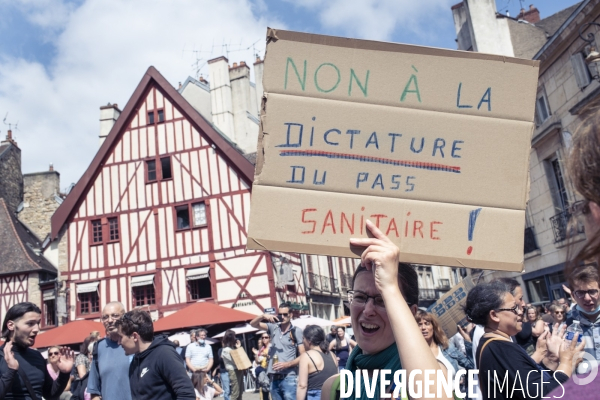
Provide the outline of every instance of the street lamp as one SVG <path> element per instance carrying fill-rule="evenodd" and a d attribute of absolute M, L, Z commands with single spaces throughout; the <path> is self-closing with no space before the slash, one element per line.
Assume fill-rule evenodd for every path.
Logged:
<path fill-rule="evenodd" d="M 590 49 L 588 54 L 585 59 L 587 65 L 591 75 L 592 75 L 593 79 L 600 81 L 600 54 L 597 50 L 595 43 L 595 34 L 591 32 L 587 34 L 587 37 L 583 35 L 583 32 L 589 27 L 593 25 L 600 27 L 600 23 L 591 22 L 585 24 L 581 26 L 579 30 L 579 37 L 590 45 Z"/>

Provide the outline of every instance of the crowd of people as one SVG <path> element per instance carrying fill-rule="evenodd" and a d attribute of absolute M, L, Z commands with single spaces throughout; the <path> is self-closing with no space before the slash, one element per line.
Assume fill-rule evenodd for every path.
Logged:
<path fill-rule="evenodd" d="M 585 199 L 572 211 L 583 218 L 588 241 L 564 269 L 567 283 L 564 290 L 573 300 L 559 299 L 544 309 L 525 304 L 522 287 L 516 279 L 502 278 L 477 284 L 468 294 L 464 311 L 471 324 L 458 327 L 458 334 L 448 339 L 435 316 L 418 308 L 419 292 L 417 274 L 411 265 L 400 262 L 400 249 L 369 220 L 365 224 L 371 235 L 367 238 L 350 239 L 350 244 L 364 248 L 349 291 L 349 305 L 354 336 L 349 338 L 343 327 L 334 327 L 328 336 L 321 327 L 310 325 L 303 330 L 293 325 L 290 304 L 282 303 L 277 314 L 259 315 L 250 322 L 252 326 L 263 331 L 255 357 L 257 379 L 273 400 L 333 400 L 339 396 L 339 372 L 362 370 L 370 375 L 379 370 L 405 370 L 408 377 L 413 371 L 439 371 L 429 380 L 422 374 L 414 376 L 414 384 L 444 400 L 457 396 L 437 392 L 438 383 L 462 370 L 479 370 L 477 399 L 597 398 L 600 378 L 584 381 L 597 368 L 600 355 L 600 278 L 598 270 L 600 250 L 600 128 L 595 120 L 589 120 L 574 136 L 569 161 L 569 172 L 578 191 Z M 155 335 L 149 313 L 138 309 L 126 312 L 122 304 L 112 302 L 103 307 L 102 319 L 107 336 L 92 335 L 84 340 L 78 356 L 69 348 L 54 346 L 48 349 L 48 362 L 32 347 L 40 328 L 41 310 L 33 303 L 19 303 L 8 309 L 2 327 L 3 344 L 0 354 L 0 399 L 106 399 L 176 399 L 209 400 L 222 393 L 226 400 L 242 400 L 245 379 L 234 357 L 240 344 L 232 330 L 225 331 L 217 365 L 213 361 L 213 351 L 206 341 L 207 330 L 193 331 L 190 345 L 178 351 L 175 344 L 162 335 Z M 377 399 L 394 391 L 395 383 L 376 380 L 371 396 L 366 390 L 353 392 L 353 399 Z M 572 325 L 580 327 L 581 334 L 564 335 Z M 495 377 L 508 381 L 507 385 L 499 385 Z M 222 387 L 214 379 L 218 374 Z"/>

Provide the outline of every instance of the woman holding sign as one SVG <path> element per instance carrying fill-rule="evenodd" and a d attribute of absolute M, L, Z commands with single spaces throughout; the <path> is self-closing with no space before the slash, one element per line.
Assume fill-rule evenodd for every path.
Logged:
<path fill-rule="evenodd" d="M 223 340 L 223 346 L 222 357 L 230 379 L 231 389 L 231 400 L 241 400 L 244 389 L 243 371 L 237 369 L 237 367 L 232 357 L 231 352 L 232 351 L 239 347 L 239 343 L 236 338 L 234 330 L 226 330 Z"/>
<path fill-rule="evenodd" d="M 369 376 L 374 379 L 373 370 L 390 371 L 386 379 L 393 381 L 382 389 L 388 393 L 394 391 L 393 376 L 396 371 L 404 370 L 406 375 L 404 382 L 409 395 L 413 392 L 415 398 L 420 398 L 431 392 L 438 399 L 452 399 L 452 393 L 448 397 L 445 392 L 437 393 L 437 371 L 443 370 L 430 350 L 414 318 L 417 309 L 418 297 L 418 280 L 416 272 L 410 265 L 399 262 L 399 248 L 371 222 L 367 221 L 367 227 L 374 237 L 368 238 L 349 239 L 351 245 L 365 248 L 361 257 L 361 264 L 354 273 L 352 290 L 349 291 L 351 320 L 357 344 L 347 361 L 346 370 L 356 377 L 357 370 L 367 370 Z M 351 399 L 380 399 L 381 383 L 380 378 L 365 382 L 365 378 L 360 378 L 361 391 L 359 395 L 354 390 L 356 382 L 352 384 Z M 323 397 L 329 399 L 333 382 L 329 381 L 322 387 Z M 427 370 L 434 371 L 428 380 L 434 382 L 429 387 L 425 385 L 424 374 Z M 412 387 L 408 383 L 408 378 L 413 371 L 416 373 Z M 365 383 L 372 390 L 366 390 Z"/>

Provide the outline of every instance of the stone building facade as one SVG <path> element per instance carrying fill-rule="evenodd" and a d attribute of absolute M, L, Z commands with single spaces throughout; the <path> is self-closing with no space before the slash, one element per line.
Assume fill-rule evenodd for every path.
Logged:
<path fill-rule="evenodd" d="M 459 50 L 495 51 L 485 46 L 495 35 L 476 35 L 469 31 L 469 24 L 493 26 L 499 19 L 507 21 L 498 32 L 512 48 L 494 53 L 540 60 L 540 66 L 535 116 L 536 126 L 532 136 L 532 147 L 530 155 L 530 191 L 526 214 L 524 253 L 524 271 L 516 277 L 523 282 L 528 302 L 540 304 L 565 296 L 562 286 L 566 283 L 563 271 L 569 255 L 584 243 L 585 237 L 582 225 L 570 214 L 571 206 L 580 200 L 568 177 L 564 161 L 568 153 L 572 134 L 595 102 L 600 91 L 598 82 L 594 80 L 585 62 L 590 46 L 578 36 L 579 29 L 585 24 L 597 20 L 600 10 L 600 0 L 587 0 L 569 7 L 553 15 L 541 19 L 538 10 L 532 6 L 514 18 L 497 13 L 494 2 L 490 0 L 465 0 L 452 7 L 458 39 Z M 490 271 L 483 274 L 485 281 L 495 277 L 514 274 Z M 478 47 L 471 47 L 473 42 L 485 44 Z M 595 32 L 594 28 L 585 32 Z M 480 12 L 485 7 L 486 13 Z"/>
<path fill-rule="evenodd" d="M 19 220 L 26 224 L 42 241 L 50 233 L 50 220 L 52 215 L 56 210 L 62 201 L 60 193 L 60 174 L 51 167 L 49 171 L 34 173 L 23 174 L 23 206 L 19 214 Z"/>
<path fill-rule="evenodd" d="M 23 192 L 23 177 L 21 171 L 21 151 L 12 137 L 12 133 L 9 129 L 6 136 L 6 139 L 0 142 L 0 198 L 4 198 L 8 208 L 11 212 L 15 212 L 22 200 Z"/>

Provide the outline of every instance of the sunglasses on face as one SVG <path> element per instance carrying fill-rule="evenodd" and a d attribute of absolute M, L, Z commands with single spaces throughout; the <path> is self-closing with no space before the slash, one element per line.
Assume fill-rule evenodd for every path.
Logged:
<path fill-rule="evenodd" d="M 289 313 L 280 313 L 279 316 L 280 318 L 284 317 L 288 317 L 289 315 Z"/>
<path fill-rule="evenodd" d="M 56 352 L 49 352 L 48 355 L 51 356 L 55 356 L 60 354 L 58 351 Z"/>

